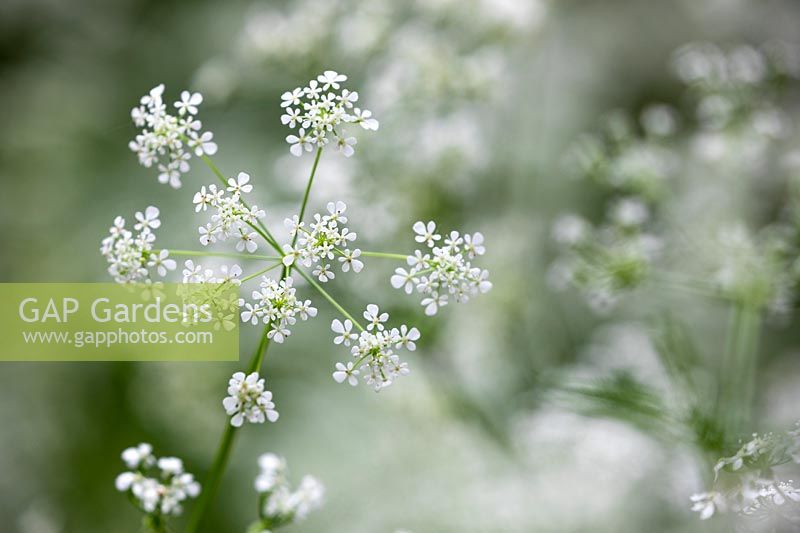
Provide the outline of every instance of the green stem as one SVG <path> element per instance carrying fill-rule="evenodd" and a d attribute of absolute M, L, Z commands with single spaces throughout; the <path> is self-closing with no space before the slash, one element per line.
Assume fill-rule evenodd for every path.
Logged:
<path fill-rule="evenodd" d="M 391 259 L 396 259 L 407 260 L 408 255 L 393 253 L 375 252 L 361 250 L 361 256 L 384 258 Z"/>
<path fill-rule="evenodd" d="M 297 268 L 297 272 L 330 303 L 341 313 L 353 323 L 359 330 L 364 331 L 364 327 L 337 302 L 334 298 L 317 283 L 314 279 L 301 269 Z"/>
<path fill-rule="evenodd" d="M 267 260 L 281 260 L 281 257 L 277 256 L 270 256 L 254 254 L 234 253 L 210 251 L 201 251 L 185 250 L 167 249 L 170 255 L 177 256 L 196 256 L 201 257 L 205 256 L 212 257 L 221 257 L 246 259 Z M 154 250 L 157 254 L 160 250 Z"/>
<path fill-rule="evenodd" d="M 717 410 L 718 419 L 723 421 L 726 441 L 733 444 L 744 430 L 748 428 L 751 421 L 756 379 L 758 341 L 761 322 L 760 312 L 756 307 L 745 302 L 737 302 L 732 305 L 728 329 L 726 334 L 725 355 L 721 370 Z"/>
<path fill-rule="evenodd" d="M 283 264 L 279 261 L 272 265 L 254 273 L 247 276 L 241 279 L 242 284 L 243 283 L 261 275 L 278 267 Z"/>
<path fill-rule="evenodd" d="M 226 420 L 226 427 L 221 439 L 211 468 L 203 483 L 202 490 L 187 524 L 186 533 L 196 533 L 218 489 L 223 474 L 228 463 L 235 437 L 237 433 L 237 428 L 231 425 L 229 420 Z M 248 369 L 249 373 L 256 371 L 260 368 L 269 346 L 268 334 L 270 330 L 269 324 L 264 330 L 256 353 Z"/>
<path fill-rule="evenodd" d="M 305 212 L 313 183 L 323 149 L 321 146 L 317 150 L 308 181 L 305 190 L 303 199 L 300 208 L 298 218 L 299 222 L 303 221 Z M 292 248 L 296 243 L 299 235 L 296 232 L 292 242 Z"/>

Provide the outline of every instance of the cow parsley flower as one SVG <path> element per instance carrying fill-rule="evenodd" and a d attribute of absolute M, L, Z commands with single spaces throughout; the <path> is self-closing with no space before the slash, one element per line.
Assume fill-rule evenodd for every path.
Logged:
<path fill-rule="evenodd" d="M 357 385 L 359 374 L 366 384 L 373 387 L 376 392 L 391 385 L 398 376 L 407 375 L 410 371 L 407 363 L 401 361 L 395 350 L 403 349 L 414 351 L 416 347 L 414 342 L 420 338 L 419 330 L 403 325 L 399 328 L 388 329 L 384 324 L 389 318 L 388 313 L 382 313 L 376 304 L 369 304 L 364 315 L 370 322 L 367 330 L 361 331 L 359 335 L 352 333 L 352 324 L 350 320 L 341 321 L 337 319 L 332 322 L 331 330 L 338 335 L 334 338 L 334 343 L 349 346 L 352 342 L 351 353 L 354 361 L 346 363 L 336 363 L 333 375 L 334 380 L 339 383 L 347 382 L 353 386 Z"/>
<path fill-rule="evenodd" d="M 131 117 L 135 125 L 143 130 L 129 144 L 130 149 L 138 155 L 140 164 L 148 168 L 155 165 L 159 171 L 158 180 L 175 188 L 181 187 L 181 176 L 190 170 L 189 161 L 192 151 L 199 157 L 206 154 L 213 155 L 217 150 L 217 146 L 210 131 L 201 132 L 202 124 L 195 116 L 203 99 L 200 93 L 182 92 L 181 99 L 173 104 L 179 115 L 172 115 L 167 112 L 167 107 L 163 100 L 164 85 L 160 84 L 140 99 L 140 104 L 132 109 Z"/>
<path fill-rule="evenodd" d="M 249 207 L 242 198 L 242 194 L 252 192 L 252 185 L 248 184 L 251 176 L 241 171 L 236 179 L 230 178 L 227 189 L 220 189 L 214 184 L 204 186 L 194 195 L 193 200 L 197 212 L 204 211 L 211 207 L 215 212 L 208 223 L 198 228 L 200 243 L 205 246 L 218 241 L 222 241 L 232 238 L 236 240 L 236 250 L 255 253 L 258 247 L 252 227 L 261 218 L 265 217 L 265 212 L 254 205 Z"/>
<path fill-rule="evenodd" d="M 712 491 L 703 493 L 695 494 L 690 497 L 692 504 L 691 510 L 700 513 L 700 520 L 706 520 L 710 518 L 717 512 L 725 509 L 725 501 L 723 496 L 718 492 Z"/>
<path fill-rule="evenodd" d="M 271 325 L 267 337 L 281 344 L 291 334 L 290 327 L 296 323 L 298 317 L 304 321 L 317 315 L 317 309 L 311 306 L 311 300 L 298 300 L 292 277 L 285 278 L 278 281 L 263 275 L 260 285 L 260 289 L 252 292 L 253 304 L 240 299 L 239 305 L 245 309 L 241 312 L 242 321 L 254 324 L 260 322 Z"/>
<path fill-rule="evenodd" d="M 240 427 L 246 422 L 262 424 L 267 420 L 271 422 L 277 421 L 279 414 L 275 409 L 275 405 L 272 401 L 272 393 L 265 389 L 265 380 L 259 376 L 259 372 L 254 372 L 247 375 L 243 372 L 235 372 L 229 382 L 227 391 L 229 396 L 222 401 L 226 412 L 231 418 L 230 424 L 235 427 Z"/>
<path fill-rule="evenodd" d="M 153 247 L 156 237 L 152 230 L 160 227 L 159 210 L 153 206 L 149 206 L 143 212 L 136 212 L 135 217 L 137 221 L 133 228 L 138 232 L 134 233 L 125 228 L 125 219 L 120 216 L 116 217 L 107 237 L 102 240 L 100 251 L 109 263 L 108 271 L 117 283 L 145 282 L 150 280 L 150 269 L 155 269 L 160 276 L 165 276 L 169 270 L 173 270 L 177 267 L 175 261 L 169 258 L 168 250 L 154 250 Z"/>
<path fill-rule="evenodd" d="M 363 262 L 358 259 L 362 252 L 358 249 L 349 249 L 350 245 L 356 241 L 357 234 L 343 225 L 348 222 L 345 213 L 347 206 L 343 201 L 327 203 L 327 214 L 315 214 L 308 227 L 296 217 L 285 219 L 285 225 L 291 237 L 297 236 L 297 241 L 294 247 L 288 244 L 283 247 L 284 255 L 283 262 L 287 267 L 298 261 L 308 268 L 316 264 L 312 274 L 322 282 L 326 282 L 334 278 L 333 262 L 338 254 L 342 272 L 348 272 L 352 269 L 357 274 L 363 269 Z"/>
<path fill-rule="evenodd" d="M 283 93 L 281 105 L 284 111 L 281 120 L 282 124 L 287 125 L 292 129 L 298 128 L 296 134 L 287 135 L 286 140 L 290 145 L 290 152 L 296 156 L 300 156 L 305 152 L 324 147 L 333 139 L 340 152 L 348 158 L 354 154 L 355 137 L 345 135 L 343 127 L 347 124 L 357 124 L 366 130 L 378 130 L 379 124 L 370 111 L 354 107 L 359 98 L 358 92 L 341 89 L 341 83 L 347 80 L 347 76 L 328 70 L 309 82 L 307 86 Z"/>
<path fill-rule="evenodd" d="M 183 462 L 176 457 L 154 457 L 151 444 L 143 443 L 123 451 L 122 458 L 129 470 L 118 475 L 115 481 L 115 485 L 118 491 L 127 493 L 141 510 L 148 514 L 166 516 L 179 516 L 182 512 L 182 503 L 189 498 L 196 498 L 200 492 L 200 484 L 195 480 L 193 475 L 185 472 Z"/>
<path fill-rule="evenodd" d="M 449 233 L 441 244 L 442 236 L 438 234 L 435 222 L 424 223 L 418 220 L 413 226 L 416 242 L 425 244 L 428 248 L 425 253 L 416 249 L 415 254 L 407 257 L 408 270 L 398 268 L 390 279 L 391 285 L 410 294 L 414 287 L 423 297 L 421 301 L 427 315 L 433 315 L 452 300 L 459 302 L 465 302 L 475 295 L 489 291 L 493 285 L 488 279 L 488 270 L 472 266 L 471 260 L 485 253 L 484 239 L 482 234 L 478 233 L 462 236 L 456 230 Z"/>
<path fill-rule="evenodd" d="M 287 525 L 305 519 L 309 513 L 322 505 L 324 498 L 324 487 L 320 481 L 309 475 L 304 476 L 296 489 L 292 489 L 288 479 L 288 467 L 284 458 L 272 453 L 266 453 L 257 458 L 260 471 L 255 481 L 255 489 L 261 496 L 260 514 L 259 521 L 251 526 L 250 531 L 262 531 Z"/>

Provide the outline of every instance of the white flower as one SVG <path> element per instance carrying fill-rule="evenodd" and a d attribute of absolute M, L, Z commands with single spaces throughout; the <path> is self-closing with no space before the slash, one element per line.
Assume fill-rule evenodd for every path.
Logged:
<path fill-rule="evenodd" d="M 184 90 L 181 94 L 181 100 L 174 104 L 180 115 L 184 115 L 188 112 L 190 115 L 194 115 L 198 113 L 198 109 L 197 106 L 201 104 L 203 100 L 202 94 L 196 92 L 192 93 Z"/>
<path fill-rule="evenodd" d="M 159 213 L 159 209 L 153 206 L 148 206 L 145 210 L 144 214 L 140 212 L 135 212 L 135 217 L 138 222 L 134 225 L 134 229 L 139 231 L 156 229 L 160 227 Z"/>
<path fill-rule="evenodd" d="M 256 234 L 255 232 L 247 232 L 240 229 L 240 235 L 238 240 L 236 246 L 237 251 L 243 251 L 246 249 L 248 253 L 253 253 L 257 250 L 258 246 L 255 240 Z"/>
<path fill-rule="evenodd" d="M 167 275 L 167 271 L 175 270 L 176 266 L 177 266 L 175 261 L 168 258 L 169 254 L 168 250 L 163 249 L 156 253 L 152 254 L 149 259 L 148 266 L 156 268 L 159 275 L 163 277 Z"/>
<path fill-rule="evenodd" d="M 706 520 L 710 518 L 719 510 L 724 512 L 725 504 L 723 496 L 719 492 L 713 491 L 703 493 L 695 494 L 690 497 L 692 504 L 691 510 L 700 513 L 700 520 Z"/>
<path fill-rule="evenodd" d="M 389 316 L 388 313 L 380 313 L 379 307 L 373 303 L 366 306 L 366 310 L 363 314 L 364 317 L 369 323 L 366 328 L 371 331 L 375 328 L 379 331 L 383 331 L 384 327 L 383 323 L 387 321 Z"/>
<path fill-rule="evenodd" d="M 413 231 L 418 234 L 415 237 L 416 242 L 421 243 L 425 243 L 430 247 L 434 246 L 434 242 L 440 240 L 441 236 L 435 233 L 436 229 L 436 225 L 434 221 L 430 221 L 426 224 L 421 221 L 417 221 L 413 226 Z"/>
<path fill-rule="evenodd" d="M 419 250 L 406 258 L 410 269 L 397 268 L 390 279 L 391 285 L 397 289 L 402 288 L 408 295 L 415 289 L 423 296 L 421 303 L 427 315 L 433 315 L 452 300 L 461 303 L 465 302 L 475 295 L 489 291 L 492 287 L 487 270 L 472 266 L 471 259 L 485 253 L 483 234 L 479 233 L 462 237 L 455 230 L 449 233 L 442 246 L 435 245 L 442 237 L 436 233 L 436 224 L 431 221 L 426 224 L 418 220 L 413 226 L 416 241 L 427 245 L 431 253 L 424 253 Z"/>
<path fill-rule="evenodd" d="M 252 184 L 249 184 L 250 179 L 250 175 L 244 172 L 239 172 L 236 179 L 229 177 L 227 191 L 236 194 L 246 193 L 250 193 L 253 189 Z"/>
<path fill-rule="evenodd" d="M 307 151 L 311 151 L 313 147 L 311 140 L 306 134 L 305 129 L 301 128 L 299 130 L 299 136 L 292 135 L 286 136 L 286 141 L 291 144 L 290 151 L 294 156 L 301 156 L 304 150 Z"/>
<path fill-rule="evenodd" d="M 276 487 L 286 482 L 285 476 L 288 468 L 284 458 L 272 453 L 266 453 L 259 456 L 258 461 L 260 472 L 255 481 L 255 490 L 260 493 L 265 493 L 273 491 Z"/>
<path fill-rule="evenodd" d="M 331 70 L 326 70 L 323 74 L 318 76 L 317 80 L 324 85 L 322 85 L 322 90 L 326 92 L 329 88 L 338 89 L 340 88 L 339 82 L 343 82 L 347 80 L 347 76 L 336 72 Z"/>
<path fill-rule="evenodd" d="M 216 153 L 218 148 L 216 143 L 213 142 L 213 133 L 209 131 L 203 132 L 202 134 L 198 134 L 194 131 L 190 131 L 189 134 L 190 139 L 188 144 L 190 148 L 194 148 L 195 154 L 199 157 L 205 155 L 212 155 Z"/>
<path fill-rule="evenodd" d="M 334 319 L 331 326 L 333 332 L 340 334 L 334 338 L 334 344 L 344 344 L 345 346 L 349 346 L 351 341 L 357 339 L 358 335 L 352 332 L 353 328 L 353 323 L 348 319 L 344 320 L 343 324 L 339 319 Z"/>
<path fill-rule="evenodd" d="M 320 282 L 326 282 L 332 279 L 334 279 L 335 275 L 330 269 L 330 264 L 318 264 L 313 271 L 312 274 L 318 278 Z"/>
<path fill-rule="evenodd" d="M 352 361 L 345 364 L 338 362 L 335 366 L 336 370 L 332 375 L 334 379 L 337 383 L 343 383 L 346 379 L 351 386 L 356 386 L 358 382 L 357 377 L 359 373 L 358 369 L 354 369 L 354 364 Z"/>
<path fill-rule="evenodd" d="M 354 153 L 354 147 L 357 143 L 356 137 L 337 137 L 337 146 L 340 152 L 346 157 L 351 157 Z"/>
<path fill-rule="evenodd" d="M 360 273 L 363 268 L 364 264 L 361 260 L 357 259 L 361 254 L 361 250 L 359 249 L 351 250 L 347 249 L 342 252 L 342 256 L 338 259 L 342 263 L 341 268 L 343 272 L 349 272 L 351 266 L 354 273 Z"/>
<path fill-rule="evenodd" d="M 281 97 L 282 100 L 281 107 L 288 107 L 293 105 L 296 106 L 300 104 L 300 98 L 304 95 L 304 90 L 298 87 L 291 91 L 287 91 L 282 94 Z"/>
<path fill-rule="evenodd" d="M 395 274 L 390 278 L 390 282 L 393 287 L 397 289 L 403 287 L 406 294 L 411 294 L 415 285 L 416 277 L 413 268 L 411 272 L 399 267 L 395 269 Z"/>
<path fill-rule="evenodd" d="M 135 447 L 131 447 L 126 449 L 122 452 L 121 457 L 126 466 L 131 469 L 136 469 L 141 466 L 148 467 L 155 463 L 155 457 L 152 455 L 153 449 L 151 445 L 147 443 L 141 443 Z"/>
<path fill-rule="evenodd" d="M 259 376 L 259 372 L 254 372 L 248 375 L 242 372 L 236 372 L 229 381 L 228 396 L 223 401 L 223 406 L 231 419 L 231 425 L 235 427 L 241 427 L 245 421 L 252 423 L 264 423 L 267 419 L 271 422 L 277 421 L 279 415 L 272 400 L 272 393 L 265 389 L 265 380 Z"/>
<path fill-rule="evenodd" d="M 611 213 L 611 217 L 614 223 L 626 228 L 630 228 L 640 226 L 646 222 L 649 217 L 649 211 L 647 205 L 637 198 L 622 198 L 613 207 Z"/>
<path fill-rule="evenodd" d="M 354 108 L 354 122 L 361 125 L 362 128 L 366 130 L 379 130 L 379 122 L 374 118 L 372 118 L 372 112 L 368 110 L 362 110 L 358 108 Z"/>

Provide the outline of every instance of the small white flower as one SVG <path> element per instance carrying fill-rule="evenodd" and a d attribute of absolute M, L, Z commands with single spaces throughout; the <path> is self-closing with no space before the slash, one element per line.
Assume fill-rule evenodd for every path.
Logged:
<path fill-rule="evenodd" d="M 421 221 L 417 221 L 413 226 L 413 231 L 418 234 L 415 237 L 416 242 L 421 243 L 426 243 L 429 247 L 433 246 L 434 242 L 440 240 L 441 236 L 435 233 L 436 229 L 436 225 L 434 221 L 430 221 L 426 224 Z"/>
<path fill-rule="evenodd" d="M 342 264 L 341 268 L 343 272 L 349 272 L 350 268 L 356 273 L 360 273 L 363 268 L 364 264 L 361 260 L 357 259 L 362 253 L 359 249 L 352 250 L 347 249 L 342 252 L 342 257 L 338 258 Z"/>
<path fill-rule="evenodd" d="M 415 341 L 419 340 L 421 335 L 419 331 L 415 326 L 410 329 L 404 324 L 400 326 L 398 342 L 397 340 L 396 348 L 405 348 L 410 351 L 414 351 L 416 347 Z"/>
<path fill-rule="evenodd" d="M 160 227 L 159 213 L 159 209 L 153 206 L 148 206 L 143 215 L 140 211 L 135 213 L 135 217 L 138 222 L 134 225 L 134 229 L 139 231 L 156 229 Z"/>
<path fill-rule="evenodd" d="M 372 130 L 374 131 L 379 129 L 379 122 L 374 118 L 372 118 L 372 112 L 368 110 L 362 110 L 358 108 L 354 108 L 354 122 L 360 124 L 363 129 L 368 130 Z"/>
<path fill-rule="evenodd" d="M 279 415 L 272 400 L 272 393 L 265 389 L 264 379 L 256 372 L 246 375 L 242 372 L 236 372 L 229 381 L 228 396 L 223 401 L 223 406 L 231 419 L 231 425 L 235 427 L 241 427 L 245 421 L 252 423 L 263 423 L 267 420 L 274 423 L 278 419 Z"/>
<path fill-rule="evenodd" d="M 317 79 L 322 84 L 322 90 L 326 91 L 330 88 L 337 89 L 341 88 L 339 82 L 343 82 L 347 80 L 347 76 L 336 72 L 331 70 L 326 70 L 323 74 L 318 76 Z"/>
<path fill-rule="evenodd" d="M 340 334 L 334 338 L 334 344 L 344 344 L 345 346 L 349 346 L 351 341 L 357 339 L 358 335 L 353 332 L 353 324 L 348 318 L 342 322 L 337 319 L 333 319 L 331 327 L 333 332 Z"/>
<path fill-rule="evenodd" d="M 184 116 L 187 112 L 191 115 L 198 114 L 198 110 L 197 106 L 201 104 L 203 100 L 202 94 L 196 92 L 192 93 L 184 90 L 181 94 L 181 100 L 173 104 L 178 109 L 179 115 Z"/>
<path fill-rule="evenodd" d="M 330 270 L 330 265 L 319 263 L 315 268 L 312 273 L 312 274 L 318 278 L 320 282 L 326 282 L 335 278 L 335 273 Z"/>
<path fill-rule="evenodd" d="M 291 144 L 290 151 L 292 154 L 298 157 L 302 155 L 303 151 L 311 151 L 313 147 L 311 140 L 307 135 L 304 128 L 300 128 L 297 135 L 289 135 L 285 138 L 287 143 Z"/>
<path fill-rule="evenodd" d="M 304 94 L 304 90 L 298 87 L 292 91 L 288 91 L 284 92 L 281 96 L 282 101 L 280 106 L 286 108 L 290 106 L 298 106 L 300 103 L 300 99 Z"/>
<path fill-rule="evenodd" d="M 359 371 L 354 368 L 354 363 L 349 361 L 346 365 L 337 361 L 335 366 L 336 370 L 332 375 L 334 379 L 337 383 L 341 383 L 346 380 L 352 386 L 356 386 L 358 382 L 357 376 L 359 375 Z"/>
<path fill-rule="evenodd" d="M 121 457 L 126 466 L 131 469 L 136 469 L 140 467 L 148 467 L 155 463 L 155 457 L 152 455 L 153 449 L 151 445 L 147 443 L 141 443 L 135 447 L 131 447 L 126 449 L 122 452 Z"/>
<path fill-rule="evenodd" d="M 341 137 L 337 137 L 337 146 L 339 151 L 346 157 L 350 157 L 354 154 L 354 150 L 353 146 L 357 145 L 357 139 L 354 137 L 343 137 L 339 136 Z"/>
<path fill-rule="evenodd" d="M 248 253 L 253 253 L 257 250 L 258 246 L 255 240 L 256 234 L 255 232 L 248 232 L 240 230 L 240 234 L 238 242 L 236 244 L 236 249 L 241 252 L 246 249 Z"/>
<path fill-rule="evenodd" d="M 212 155 L 216 153 L 218 148 L 216 143 L 213 140 L 213 132 L 207 131 L 199 135 L 195 132 L 189 132 L 189 147 L 194 149 L 195 153 L 198 157 L 205 155 Z"/>
<path fill-rule="evenodd" d="M 239 172 L 239 173 L 236 179 L 230 178 L 228 180 L 228 185 L 227 190 L 235 194 L 245 193 L 250 193 L 253 189 L 252 184 L 249 184 L 250 179 L 250 175 L 244 172 Z"/>
<path fill-rule="evenodd" d="M 380 313 L 379 307 L 374 304 L 369 304 L 363 314 L 364 318 L 369 321 L 366 329 L 371 330 L 377 327 L 377 331 L 383 331 L 384 327 L 383 323 L 387 321 L 389 316 L 388 313 Z"/>

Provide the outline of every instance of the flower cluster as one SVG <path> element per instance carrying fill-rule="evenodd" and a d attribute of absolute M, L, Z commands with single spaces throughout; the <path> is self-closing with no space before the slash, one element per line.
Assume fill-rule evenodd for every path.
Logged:
<path fill-rule="evenodd" d="M 241 285 L 241 279 L 242 269 L 238 264 L 226 265 L 220 265 L 218 274 L 213 269 L 205 268 L 199 264 L 195 264 L 193 260 L 186 260 L 184 264 L 184 268 L 182 272 L 182 283 L 187 284 L 214 284 L 229 283 L 233 285 Z"/>
<path fill-rule="evenodd" d="M 794 486 L 791 480 L 778 479 L 777 475 L 781 466 L 790 463 L 800 464 L 800 421 L 794 430 L 780 433 L 770 433 L 763 435 L 754 434 L 752 439 L 744 444 L 733 456 L 721 458 L 714 467 L 716 486 L 714 490 L 691 496 L 692 510 L 700 513 L 700 518 L 705 520 L 717 513 L 733 512 L 741 516 L 762 519 L 769 517 L 777 512 L 783 515 L 792 511 L 796 514 L 800 514 L 800 488 Z"/>
<path fill-rule="evenodd" d="M 402 325 L 398 328 L 387 329 L 385 323 L 389 317 L 388 313 L 381 312 L 376 304 L 369 304 L 363 314 L 368 323 L 367 328 L 358 334 L 353 331 L 354 325 L 350 318 L 343 321 L 336 319 L 332 322 L 331 329 L 335 334 L 334 343 L 350 347 L 351 354 L 354 360 L 346 363 L 336 362 L 333 379 L 341 384 L 346 381 L 352 386 L 357 386 L 359 374 L 368 386 L 372 386 L 376 392 L 391 385 L 398 376 L 407 375 L 410 371 L 407 363 L 402 362 L 394 350 L 404 348 L 413 352 L 416 348 L 415 342 L 421 337 L 418 328 Z"/>
<path fill-rule="evenodd" d="M 409 269 L 397 268 L 390 280 L 392 286 L 398 289 L 403 288 L 408 295 L 415 289 L 423 296 L 421 303 L 427 315 L 435 315 L 440 307 L 447 305 L 451 298 L 455 301 L 461 303 L 468 301 L 470 297 L 489 291 L 493 285 L 488 279 L 489 274 L 487 270 L 472 266 L 471 260 L 485 253 L 484 238 L 481 233 L 460 235 L 457 231 L 451 231 L 441 244 L 436 244 L 443 239 L 437 232 L 436 225 L 433 221 L 426 223 L 419 221 L 413 225 L 416 242 L 424 244 L 429 248 L 425 253 L 419 250 L 406 258 Z"/>
<path fill-rule="evenodd" d="M 242 195 L 251 192 L 250 175 L 240 171 L 236 179 L 232 178 L 228 179 L 228 186 L 225 190 L 217 188 L 215 184 L 204 186 L 195 194 L 193 200 L 196 212 L 205 211 L 210 207 L 217 211 L 212 215 L 211 221 L 199 227 L 200 243 L 205 246 L 218 241 L 223 241 L 232 236 L 236 241 L 236 250 L 254 253 L 258 247 L 256 239 L 257 233 L 251 230 L 258 220 L 265 216 L 265 212 L 256 206 L 249 206 L 242 200 Z"/>
<path fill-rule="evenodd" d="M 159 210 L 153 206 L 149 206 L 142 212 L 135 212 L 136 223 L 134 227 L 136 234 L 125 228 L 125 219 L 120 216 L 116 217 L 107 237 L 102 240 L 100 252 L 109 262 L 108 273 L 119 283 L 124 283 L 145 281 L 149 279 L 149 268 L 154 268 L 160 276 L 165 276 L 168 270 L 174 270 L 176 266 L 175 260 L 169 259 L 167 250 L 154 251 L 153 247 L 156 237 L 153 230 L 160 227 Z"/>
<path fill-rule="evenodd" d="M 255 303 L 251 304 L 243 299 L 239 299 L 239 306 L 245 308 L 241 313 L 242 321 L 254 324 L 261 322 L 269 325 L 268 338 L 281 344 L 291 333 L 289 327 L 295 324 L 298 316 L 304 321 L 317 315 L 317 309 L 311 305 L 311 300 L 299 300 L 296 295 L 296 289 L 293 285 L 293 279 L 289 277 L 277 281 L 263 275 L 259 290 L 252 291 L 252 297 Z"/>
<path fill-rule="evenodd" d="M 213 141 L 213 134 L 209 131 L 201 132 L 202 124 L 196 117 L 198 107 L 203 101 L 202 95 L 198 93 L 182 92 L 180 101 L 173 103 L 178 116 L 169 114 L 163 99 L 164 85 L 160 84 L 140 99 L 140 104 L 132 109 L 131 117 L 135 125 L 143 130 L 129 144 L 130 149 L 137 154 L 141 164 L 148 168 L 156 164 L 159 172 L 158 179 L 160 183 L 167 183 L 174 188 L 181 187 L 181 176 L 190 170 L 189 162 L 192 150 L 197 156 L 216 153 L 218 147 Z"/>
<path fill-rule="evenodd" d="M 183 461 L 174 457 L 154 457 L 152 446 L 146 442 L 122 451 L 122 459 L 129 470 L 118 475 L 115 482 L 117 490 L 130 494 L 139 509 L 150 515 L 165 516 L 182 514 L 182 502 L 189 498 L 195 498 L 200 492 L 200 484 L 196 482 L 193 475 L 184 471 Z"/>
<path fill-rule="evenodd" d="M 246 376 L 244 372 L 235 372 L 229 382 L 227 391 L 229 396 L 223 399 L 223 406 L 226 412 L 231 418 L 230 422 L 233 427 L 241 427 L 245 421 L 260 424 L 268 420 L 272 422 L 277 421 L 279 414 L 275 409 L 275 405 L 272 401 L 272 393 L 265 389 L 265 380 L 259 376 L 259 372 L 253 372 Z"/>
<path fill-rule="evenodd" d="M 596 227 L 582 217 L 573 213 L 563 214 L 556 219 L 552 229 L 552 237 L 559 247 L 559 259 L 550 267 L 549 282 L 556 289 L 562 290 L 569 286 L 574 286 L 582 290 L 592 308 L 598 311 L 604 311 L 614 305 L 622 293 L 638 287 L 648 276 L 652 264 L 658 256 L 662 246 L 661 240 L 646 231 L 646 225 L 649 220 L 649 208 L 642 200 L 632 197 L 623 197 L 610 205 L 607 223 Z"/>
<path fill-rule="evenodd" d="M 324 497 L 324 487 L 315 477 L 308 475 L 304 476 L 296 489 L 292 490 L 287 478 L 288 468 L 284 458 L 271 453 L 267 453 L 260 456 L 258 460 L 260 471 L 255 481 L 255 488 L 261 497 L 259 508 L 260 517 L 258 522 L 254 523 L 249 530 L 260 533 L 264 531 L 287 525 L 305 519 L 309 513 L 322 505 Z"/>
<path fill-rule="evenodd" d="M 343 201 L 328 202 L 327 207 L 328 214 L 323 215 L 315 214 L 312 222 L 308 226 L 296 216 L 284 221 L 290 235 L 296 242 L 295 246 L 286 243 L 283 248 L 284 254 L 283 265 L 290 266 L 297 260 L 307 268 L 316 265 L 312 273 L 322 282 L 326 282 L 336 277 L 331 263 L 338 254 L 341 271 L 359 273 L 365 264 L 359 259 L 362 252 L 358 249 L 349 249 L 358 236 L 343 225 L 349 220 L 345 217 L 346 205 Z"/>
<path fill-rule="evenodd" d="M 347 80 L 347 76 L 328 70 L 309 82 L 307 86 L 283 93 L 281 106 L 285 109 L 280 121 L 292 129 L 298 128 L 297 133 L 286 136 L 286 141 L 291 145 L 290 152 L 296 156 L 301 156 L 303 152 L 326 146 L 333 139 L 339 151 L 348 158 L 354 154 L 355 137 L 345 135 L 343 128 L 344 124 L 357 124 L 366 130 L 377 130 L 380 125 L 369 110 L 354 107 L 359 97 L 358 92 L 341 89 L 341 83 Z"/>

